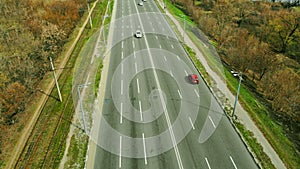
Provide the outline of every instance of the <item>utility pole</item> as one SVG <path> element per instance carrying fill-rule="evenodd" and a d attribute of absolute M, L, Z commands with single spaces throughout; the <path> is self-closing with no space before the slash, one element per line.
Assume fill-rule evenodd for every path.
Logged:
<path fill-rule="evenodd" d="M 56 85 L 57 88 L 60 101 L 61 102 L 62 102 L 62 98 L 59 86 L 56 75 L 54 67 L 52 60 L 52 59 L 53 58 L 49 57 L 51 65 L 51 66 L 53 73 Z"/>
<path fill-rule="evenodd" d="M 102 25 L 104 25 L 102 31 L 102 33 L 105 46 L 106 45 L 106 41 L 105 32 L 105 27 L 104 23 L 107 17 L 108 19 L 109 15 L 106 15 L 104 16 L 103 17 Z"/>
<path fill-rule="evenodd" d="M 91 16 L 89 3 L 87 2 L 88 12 L 90 25 L 92 29 L 93 26 L 92 25 L 92 20 Z"/>
<path fill-rule="evenodd" d="M 238 96 L 240 91 L 240 87 L 242 79 L 242 74 L 240 73 L 236 74 L 232 74 L 235 76 L 238 76 L 239 78 L 239 82 L 236 96 L 234 104 L 233 112 L 232 113 L 232 117 L 234 117 L 236 106 L 238 100 Z"/>

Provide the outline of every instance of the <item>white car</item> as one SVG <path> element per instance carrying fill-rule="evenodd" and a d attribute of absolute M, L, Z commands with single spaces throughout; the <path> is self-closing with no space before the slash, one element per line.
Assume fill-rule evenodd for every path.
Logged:
<path fill-rule="evenodd" d="M 142 34 L 140 30 L 137 30 L 135 34 L 136 38 L 142 38 L 143 35 Z"/>
<path fill-rule="evenodd" d="M 146 2 L 148 0 L 143 0 L 141 1 Z"/>
<path fill-rule="evenodd" d="M 138 3 L 139 6 L 143 6 L 143 2 L 142 1 Z"/>

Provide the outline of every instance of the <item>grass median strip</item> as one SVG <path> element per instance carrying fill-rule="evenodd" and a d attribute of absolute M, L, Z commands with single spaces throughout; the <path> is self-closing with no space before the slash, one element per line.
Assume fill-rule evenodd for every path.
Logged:
<path fill-rule="evenodd" d="M 245 128 L 241 123 L 237 122 L 235 122 L 235 126 L 237 127 L 239 131 L 243 136 L 243 137 L 247 144 L 257 157 L 262 167 L 262 168 L 275 169 L 275 167 L 272 163 L 270 159 L 267 155 L 263 150 L 263 147 L 258 143 L 256 139 L 253 135 L 253 133 Z"/>
<path fill-rule="evenodd" d="M 64 168 L 84 168 L 85 166 L 85 161 L 88 144 L 89 139 L 87 135 L 83 133 L 80 129 L 74 127 L 74 131 L 70 141 L 70 146 L 68 150 L 67 156 L 67 160 L 64 166 Z M 104 0 L 104 1 L 98 3 L 97 6 L 97 11 L 96 9 L 92 16 L 93 22 L 93 28 L 86 32 L 86 38 L 81 41 L 82 45 L 79 46 L 84 46 L 84 44 L 88 43 L 88 39 L 94 35 L 99 29 L 101 27 L 102 21 L 104 18 L 106 8 L 107 4 L 109 1 L 108 0 Z M 103 61 L 101 58 L 97 71 L 95 79 L 95 86 L 94 90 L 96 94 L 98 90 L 101 78 L 101 74 L 103 66 Z M 110 22 L 110 18 L 106 18 L 105 24 L 106 23 Z M 113 5 L 113 1 L 110 1 L 110 7 L 111 9 Z M 78 55 L 81 49 L 80 47 L 78 50 L 77 56 Z M 110 15 L 111 10 L 108 10 L 108 15 Z"/>

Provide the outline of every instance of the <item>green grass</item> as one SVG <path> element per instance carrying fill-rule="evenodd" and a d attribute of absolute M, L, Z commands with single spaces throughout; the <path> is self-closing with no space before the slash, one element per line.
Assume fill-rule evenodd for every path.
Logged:
<path fill-rule="evenodd" d="M 211 50 L 213 50 L 212 47 L 210 47 L 206 45 L 200 40 L 189 30 L 186 31 L 188 32 L 186 32 L 189 37 L 201 52 L 205 58 L 210 68 L 215 72 L 221 77 L 224 77 L 224 68 L 221 62 L 219 57 L 214 55 Z"/>
<path fill-rule="evenodd" d="M 254 137 L 252 132 L 246 129 L 245 128 L 241 123 L 235 122 L 236 127 L 237 127 L 240 132 L 241 134 L 242 132 L 243 137 L 247 144 L 251 149 L 254 153 L 255 154 L 259 157 L 258 159 L 262 167 L 262 168 L 275 169 L 275 167 L 272 163 L 270 159 L 267 155 L 263 150 L 263 148 L 257 141 Z"/>
<path fill-rule="evenodd" d="M 87 149 L 86 149 L 88 142 L 88 137 L 78 130 L 75 130 L 74 136 L 73 134 L 70 141 L 70 146 L 68 150 L 68 159 L 65 164 L 64 167 L 66 169 L 72 169 L 77 168 L 79 169 L 84 168 L 85 162 L 85 161 L 81 159 L 85 159 L 85 157 Z"/>
<path fill-rule="evenodd" d="M 57 168 L 64 151 L 65 146 L 65 142 L 67 135 L 67 131 L 69 131 L 70 125 L 71 120 L 74 113 L 73 101 L 71 97 L 72 86 L 69 84 L 72 84 L 72 69 L 66 69 L 60 76 L 58 81 L 60 85 L 61 92 L 63 100 L 60 102 L 57 100 L 58 96 L 58 92 L 56 86 L 49 95 L 53 96 L 48 99 L 42 111 L 30 137 L 26 146 L 26 151 L 21 155 L 21 159 L 26 159 L 24 160 L 25 164 L 27 160 L 27 154 L 26 152 L 32 152 L 29 145 L 33 142 L 37 142 L 35 146 L 36 150 L 31 159 L 30 158 L 31 167 L 36 168 Z M 67 64 L 73 65 L 76 59 L 77 58 L 71 56 Z M 21 166 L 18 165 L 23 165 L 21 160 L 18 164 L 17 168 Z"/>
<path fill-rule="evenodd" d="M 186 33 L 189 37 L 203 54 L 207 61 L 211 69 L 216 72 L 219 76 L 224 77 L 224 72 L 223 67 L 218 56 L 215 56 L 211 50 L 212 50 L 209 46 L 205 45 L 202 41 L 197 38 L 191 30 L 191 29 L 196 27 L 196 24 L 191 20 L 189 16 L 185 15 L 185 13 L 179 9 L 174 6 L 169 0 L 167 0 L 167 8 L 168 10 L 172 15 L 177 17 L 176 19 L 178 20 L 182 27 L 184 27 L 184 22 L 182 18 L 184 17 L 187 18 L 186 27 Z M 217 46 L 216 42 L 210 41 L 209 42 L 213 47 Z M 176 33 L 181 37 L 183 35 L 177 31 Z M 174 23 L 168 22 L 171 24 L 173 24 Z"/>
<path fill-rule="evenodd" d="M 98 67 L 95 81 L 95 92 L 97 95 L 97 91 L 98 91 L 101 78 L 101 74 L 103 66 L 103 61 L 102 58 Z"/>
<path fill-rule="evenodd" d="M 191 59 L 198 70 L 205 80 L 206 79 L 207 82 L 210 83 L 209 79 L 208 74 L 205 70 L 205 69 L 200 61 L 197 59 L 196 54 L 189 46 L 185 45 L 184 46 L 184 47 L 188 53 Z"/>
<path fill-rule="evenodd" d="M 88 139 L 80 130 L 76 129 L 74 130 L 76 135 L 73 135 L 70 142 L 70 146 L 68 150 L 68 159 L 65 165 L 65 168 L 84 168 L 85 160 L 85 156 L 87 149 L 88 143 Z M 78 47 L 75 51 L 77 52 L 73 53 L 78 56 L 83 46 L 88 43 L 90 38 L 98 31 L 100 26 L 101 26 L 103 17 L 104 16 L 108 0 L 104 0 L 103 2 L 98 3 L 92 17 L 93 21 L 93 27 L 94 28 L 85 30 L 84 34 L 79 42 Z M 101 74 L 103 65 L 102 60 L 101 60 L 98 68 L 95 80 L 95 94 L 98 89 L 101 78 Z M 113 5 L 113 1 L 111 1 L 109 9 L 110 8 L 112 9 Z M 110 17 L 106 18 L 106 22 L 110 21 Z M 111 12 L 111 10 L 108 11 Z"/>
<path fill-rule="evenodd" d="M 239 97 L 240 102 L 259 128 L 263 133 L 269 141 L 284 163 L 290 168 L 298 168 L 300 165 L 300 160 L 297 156 L 297 151 L 295 147 L 291 141 L 286 137 L 284 132 L 283 127 L 278 124 L 271 118 L 269 113 L 264 105 L 249 91 L 242 85 Z M 232 76 L 228 70 L 215 68 L 213 66 L 217 62 L 214 56 L 208 48 L 203 45 L 195 35 L 187 29 L 187 33 L 204 55 L 210 67 L 220 75 L 225 73 L 227 84 L 230 90 L 234 93 L 236 93 L 237 86 L 238 84 L 238 80 Z M 267 161 L 266 154 L 262 153 L 262 149 L 253 136 L 254 135 L 243 129 L 239 123 L 238 129 L 242 130 L 243 136 L 253 151 L 256 153 L 257 157 L 264 167 L 265 168 L 274 168 L 270 160 Z M 201 64 L 195 56 L 194 52 L 187 48 L 185 49 L 189 52 L 194 63 L 202 74 L 205 76 L 206 72 Z M 176 16 L 182 15 L 184 13 L 174 6 L 168 1 L 168 9 L 170 13 Z M 210 45 L 217 47 L 216 42 L 210 41 Z"/>
<path fill-rule="evenodd" d="M 61 91 L 62 93 L 63 99 L 63 103 L 54 102 L 50 101 L 50 102 L 45 105 L 47 105 L 45 109 L 46 110 L 47 110 L 47 106 L 54 106 L 55 107 L 54 112 L 60 112 L 64 112 L 63 116 L 59 117 L 57 117 L 57 120 L 54 120 L 54 123 L 57 123 L 59 118 L 63 119 L 58 127 L 56 135 L 52 138 L 51 143 L 51 148 L 49 148 L 49 157 L 45 162 L 45 166 L 57 168 L 58 168 L 60 161 L 61 157 L 62 158 L 65 147 L 65 140 L 67 136 L 66 130 L 67 131 L 69 131 L 70 127 L 70 123 L 73 115 L 74 113 L 73 101 L 70 94 L 72 91 L 72 86 L 67 84 L 72 84 L 72 76 L 69 75 L 72 74 L 72 70 L 65 72 L 61 75 L 60 80 L 60 82 L 64 82 L 65 84 Z M 71 58 L 69 63 L 71 62 L 75 62 L 76 58 Z M 51 111 L 52 112 L 47 112 L 49 113 L 53 112 Z M 53 92 L 56 93 L 56 91 Z"/>
<path fill-rule="evenodd" d="M 185 18 L 187 23 L 188 24 L 195 25 L 193 21 L 186 15 L 185 14 L 185 13 L 176 7 L 170 2 L 172 1 L 166 0 L 165 1 L 167 6 L 167 10 L 174 16 L 178 17 L 177 19 L 181 18 L 182 23 L 183 22 L 183 18 Z"/>
<path fill-rule="evenodd" d="M 293 7 L 294 10 L 300 13 L 300 7 L 298 5 L 297 7 Z"/>
<path fill-rule="evenodd" d="M 285 134 L 282 126 L 278 124 L 270 117 L 270 113 L 267 110 L 251 92 L 247 90 L 246 86 L 242 85 L 240 92 L 239 100 L 247 112 L 248 112 L 255 123 L 265 136 L 285 164 L 290 168 L 296 168 L 300 165 L 300 160 L 297 156 L 297 151 L 295 147 L 291 141 L 287 138 Z M 234 78 L 229 71 L 226 71 L 227 83 L 230 90 L 234 93 L 236 93 L 238 83 L 237 79 Z"/>
<path fill-rule="evenodd" d="M 94 11 L 91 16 L 92 16 L 92 24 L 93 26 L 91 32 L 90 30 L 88 35 L 90 35 L 94 33 L 99 30 L 100 25 L 101 27 L 102 22 L 106 9 L 108 1 L 109 0 L 104 0 L 100 2 L 98 2 L 98 4 L 96 6 Z M 90 24 L 88 24 L 87 28 L 91 29 L 90 26 Z"/>

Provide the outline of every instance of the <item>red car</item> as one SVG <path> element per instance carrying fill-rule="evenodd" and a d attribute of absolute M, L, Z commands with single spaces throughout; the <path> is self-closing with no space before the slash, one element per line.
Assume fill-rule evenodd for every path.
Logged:
<path fill-rule="evenodd" d="M 190 83 L 195 84 L 199 84 L 199 80 L 197 75 L 195 74 L 191 74 L 187 76 L 189 77 L 188 78 L 190 82 Z"/>

